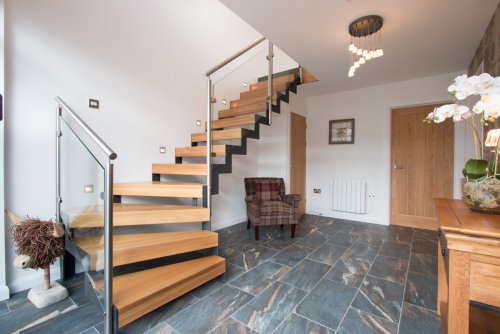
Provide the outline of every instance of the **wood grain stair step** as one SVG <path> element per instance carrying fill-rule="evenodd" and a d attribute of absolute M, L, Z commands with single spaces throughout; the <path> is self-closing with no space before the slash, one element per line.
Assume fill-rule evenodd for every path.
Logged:
<path fill-rule="evenodd" d="M 170 205 L 140 204 L 123 204 L 115 203 L 113 206 L 113 226 L 129 226 L 178 223 L 201 222 L 210 220 L 210 209 L 198 206 Z M 63 217 L 66 217 L 65 221 L 67 221 L 70 228 L 88 228 L 103 227 L 103 206 L 93 205 L 83 208 L 79 208 L 63 212 Z"/>
<path fill-rule="evenodd" d="M 116 195 L 127 196 L 162 197 L 175 197 L 198 198 L 203 198 L 203 188 L 205 185 L 201 183 L 173 182 L 169 182 L 151 181 L 153 182 L 137 183 L 124 183 L 114 184 L 113 189 L 113 194 Z"/>
<path fill-rule="evenodd" d="M 239 116 L 261 112 L 265 112 L 267 107 L 267 103 L 265 102 L 257 102 L 259 103 L 245 105 L 228 109 L 223 110 L 219 110 L 218 114 L 220 119 L 231 117 Z"/>
<path fill-rule="evenodd" d="M 190 291 L 199 286 L 221 275 L 225 272 L 225 260 L 217 256 L 209 256 L 203 258 L 187 261 L 166 266 L 137 272 L 113 278 L 113 302 L 118 311 L 119 316 L 118 325 L 122 327 L 144 315 Z"/>
<path fill-rule="evenodd" d="M 260 97 L 249 98 L 245 98 L 231 101 L 230 104 L 230 106 L 231 108 L 251 104 L 262 102 L 266 102 L 266 96 L 258 96 Z M 277 98 L 277 94 L 274 94 L 273 97 L 273 103 L 276 102 Z"/>
<path fill-rule="evenodd" d="M 218 246 L 218 233 L 204 230 L 196 230 L 195 231 L 169 232 L 136 234 L 116 235 L 113 236 L 113 265 L 117 266 L 174 255 L 206 249 Z M 74 238 L 75 244 L 89 255 L 90 264 L 90 270 L 101 270 L 103 267 L 103 260 L 104 256 L 103 249 L 103 245 L 104 241 L 102 236 L 93 236 L 91 237 L 80 237 Z"/>
<path fill-rule="evenodd" d="M 242 137 L 242 132 L 243 132 L 241 128 L 233 128 L 235 129 L 220 130 L 214 131 L 212 132 L 213 140 L 222 140 L 241 139 Z M 192 142 L 205 142 L 207 138 L 206 136 L 206 132 L 201 132 L 203 133 L 198 133 L 192 134 L 191 139 Z"/>
<path fill-rule="evenodd" d="M 289 83 L 293 82 L 295 78 L 295 74 L 291 73 L 293 74 L 289 74 L 273 78 L 273 85 L 281 84 L 285 83 Z M 267 80 L 259 82 L 250 85 L 250 90 L 263 89 L 267 89 L 268 80 Z"/>
<path fill-rule="evenodd" d="M 185 147 L 177 148 L 175 149 L 175 153 L 176 157 L 206 157 L 207 155 L 207 147 L 205 146 L 195 146 L 191 147 Z M 226 145 L 213 145 L 212 149 L 212 153 L 215 153 L 216 156 L 225 156 L 226 154 Z"/>
<path fill-rule="evenodd" d="M 193 175 L 200 176 L 207 175 L 207 164 L 152 164 L 152 174 L 160 174 L 181 175 Z"/>
<path fill-rule="evenodd" d="M 257 119 L 257 115 L 253 114 L 247 114 L 247 115 L 235 117 L 230 117 L 217 120 L 213 121 L 211 126 L 215 129 L 220 129 L 230 127 L 240 126 L 251 125 L 255 124 Z M 266 108 L 264 108 L 265 112 Z"/>
<path fill-rule="evenodd" d="M 251 90 L 244 92 L 240 93 L 240 97 L 241 99 L 248 98 L 253 98 L 267 96 L 267 88 L 264 88 L 260 89 Z M 286 90 L 287 83 L 280 83 L 282 84 L 273 85 L 273 94 L 277 92 L 284 91 Z"/>

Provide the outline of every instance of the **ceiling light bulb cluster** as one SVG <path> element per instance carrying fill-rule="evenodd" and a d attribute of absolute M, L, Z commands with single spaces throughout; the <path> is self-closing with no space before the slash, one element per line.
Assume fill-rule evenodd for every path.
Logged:
<path fill-rule="evenodd" d="M 362 17 L 354 21 L 349 25 L 350 43 L 348 49 L 350 52 L 352 65 L 349 70 L 348 77 L 353 77 L 357 69 L 368 61 L 385 55 L 381 46 L 381 32 L 380 30 L 383 24 L 383 20 L 380 16 L 372 15 Z"/>

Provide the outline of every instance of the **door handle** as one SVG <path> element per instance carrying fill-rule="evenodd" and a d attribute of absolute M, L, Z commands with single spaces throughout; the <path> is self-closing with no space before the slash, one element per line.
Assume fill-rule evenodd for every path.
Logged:
<path fill-rule="evenodd" d="M 292 165 L 291 167 L 296 168 L 300 167 L 297 165 Z"/>
<path fill-rule="evenodd" d="M 393 168 L 396 169 L 404 169 L 404 166 L 400 165 L 393 165 Z"/>

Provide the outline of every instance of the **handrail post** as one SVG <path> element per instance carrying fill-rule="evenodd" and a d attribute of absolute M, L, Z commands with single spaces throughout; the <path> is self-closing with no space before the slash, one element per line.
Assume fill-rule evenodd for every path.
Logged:
<path fill-rule="evenodd" d="M 62 132 L 61 131 L 61 123 L 60 118 L 62 110 L 60 105 L 58 103 L 56 110 L 56 215 L 55 220 L 57 224 L 61 223 L 61 201 L 62 203 L 61 194 L 61 175 L 60 171 L 61 167 L 61 155 L 60 148 Z"/>
<path fill-rule="evenodd" d="M 112 295 L 113 261 L 112 260 L 113 249 L 112 241 L 113 227 L 113 164 L 107 162 L 105 170 L 105 188 L 104 192 L 106 195 L 104 199 L 104 232 L 105 266 L 104 270 L 105 288 L 105 334 L 113 334 L 114 322 L 119 320 L 117 319 L 112 319 L 114 314 L 112 310 L 113 306 Z"/>
<path fill-rule="evenodd" d="M 213 94 L 212 85 L 212 81 L 209 75 L 207 78 L 207 97 L 208 95 L 207 104 L 207 129 L 206 133 L 207 157 L 206 163 L 207 165 L 207 190 L 206 197 L 207 208 L 211 210 L 211 195 L 212 179 L 211 175 L 212 169 L 212 111 L 213 99 L 212 92 Z"/>
<path fill-rule="evenodd" d="M 268 125 L 272 125 L 272 107 L 273 85 L 273 56 L 274 58 L 273 49 L 273 45 L 270 40 L 269 42 L 268 55 L 267 60 L 268 58 L 268 91 L 267 102 L 268 106 L 267 107 Z"/>

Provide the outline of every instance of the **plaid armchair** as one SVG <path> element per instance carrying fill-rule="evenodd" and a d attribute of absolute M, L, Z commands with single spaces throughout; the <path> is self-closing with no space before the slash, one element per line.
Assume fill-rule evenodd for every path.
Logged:
<path fill-rule="evenodd" d="M 248 221 L 247 228 L 250 228 L 250 224 L 255 225 L 255 239 L 259 241 L 259 225 L 281 225 L 282 229 L 284 224 L 291 224 L 291 237 L 294 238 L 296 225 L 299 219 L 298 214 L 298 209 L 301 196 L 296 194 L 285 195 L 285 187 L 283 178 L 244 178 L 246 194 L 245 200 L 247 207 L 247 213 Z"/>

